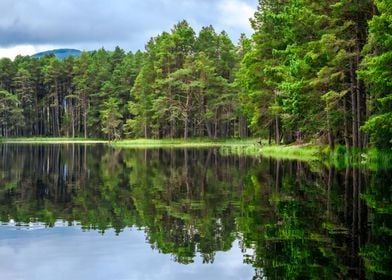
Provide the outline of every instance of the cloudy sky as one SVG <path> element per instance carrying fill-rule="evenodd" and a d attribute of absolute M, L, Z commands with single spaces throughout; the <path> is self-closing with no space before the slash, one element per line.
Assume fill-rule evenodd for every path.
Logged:
<path fill-rule="evenodd" d="M 0 57 L 14 57 L 18 54 L 27 55 L 45 50 L 57 48 L 74 48 L 82 50 L 90 50 L 104 47 L 109 50 L 118 45 L 128 51 L 142 49 L 150 37 L 155 36 L 163 31 L 169 31 L 174 24 L 183 19 L 187 20 L 197 32 L 202 26 L 213 25 L 217 31 L 226 30 L 235 43 L 242 32 L 251 35 L 252 31 L 249 21 L 257 7 L 258 0 L 106 0 L 0 0 Z"/>

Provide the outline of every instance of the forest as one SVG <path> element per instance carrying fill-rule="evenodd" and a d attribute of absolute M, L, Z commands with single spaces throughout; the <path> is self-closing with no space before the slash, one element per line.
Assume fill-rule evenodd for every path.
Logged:
<path fill-rule="evenodd" d="M 38 136 L 100 138 L 114 139 L 127 138 L 245 138 L 250 136 L 264 138 L 277 144 L 316 142 L 329 145 L 332 149 L 338 145 L 360 149 L 372 146 L 379 148 L 391 148 L 392 133 L 392 0 L 335 0 L 321 1 L 299 0 L 259 0 L 258 9 L 251 21 L 254 32 L 250 39 L 244 35 L 234 44 L 226 31 L 218 32 L 211 26 L 204 27 L 197 33 L 185 20 L 178 23 L 168 32 L 164 32 L 147 42 L 145 50 L 127 53 L 118 46 L 113 52 L 102 49 L 82 53 L 78 58 L 70 57 L 60 60 L 50 55 L 39 59 L 26 56 L 18 56 L 13 60 L 0 58 L 0 137 Z"/>

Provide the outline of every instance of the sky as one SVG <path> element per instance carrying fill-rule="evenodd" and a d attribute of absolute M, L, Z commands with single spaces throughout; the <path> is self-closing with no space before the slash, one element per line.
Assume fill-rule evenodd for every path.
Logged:
<path fill-rule="evenodd" d="M 183 19 L 187 20 L 197 33 L 202 26 L 213 25 L 217 32 L 225 30 L 236 44 L 241 33 L 252 35 L 252 29 L 249 22 L 257 7 L 258 0 L 106 0 L 0 0 L 0 57 L 8 57 L 12 59 L 17 55 L 30 55 L 41 51 L 59 48 L 74 48 L 87 51 L 103 47 L 111 51 L 117 45 L 128 51 L 143 50 L 148 40 L 164 31 L 169 31 L 178 22 Z"/>

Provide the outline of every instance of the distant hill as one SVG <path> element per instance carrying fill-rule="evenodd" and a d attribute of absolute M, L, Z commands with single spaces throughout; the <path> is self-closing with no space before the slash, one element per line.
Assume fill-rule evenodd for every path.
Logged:
<path fill-rule="evenodd" d="M 81 53 L 81 51 L 76 49 L 56 49 L 54 50 L 50 50 L 42 52 L 37 53 L 33 55 L 32 56 L 32 57 L 37 58 L 43 57 L 47 55 L 54 54 L 58 59 L 62 59 L 66 58 L 70 56 L 78 57 Z"/>

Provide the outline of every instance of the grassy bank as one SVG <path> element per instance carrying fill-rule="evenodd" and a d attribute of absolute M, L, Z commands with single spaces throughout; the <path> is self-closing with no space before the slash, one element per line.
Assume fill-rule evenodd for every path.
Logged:
<path fill-rule="evenodd" d="M 265 146 L 260 148 L 260 152 L 263 156 L 267 156 L 280 158 L 287 159 L 293 159 L 312 160 L 316 160 L 320 159 L 321 147 L 316 146 L 312 145 L 294 145 L 292 146 Z"/>
<path fill-rule="evenodd" d="M 251 138 L 246 140 L 234 139 L 221 139 L 217 140 L 207 139 L 191 139 L 187 140 L 179 139 L 146 139 L 124 140 L 113 142 L 110 144 L 113 146 L 123 148 L 202 148 L 215 147 L 220 148 L 221 153 L 226 155 L 233 154 L 237 154 L 251 156 L 262 156 L 285 159 L 306 160 L 321 160 L 321 147 L 310 145 L 296 145 L 288 146 L 266 145 L 267 141 L 262 141 L 261 144 L 259 139 Z"/>
<path fill-rule="evenodd" d="M 235 154 L 251 156 L 257 156 L 270 157 L 280 159 L 311 161 L 322 160 L 321 147 L 316 146 L 312 145 L 292 145 L 288 146 L 266 145 L 256 145 L 252 144 L 254 145 L 243 147 L 234 146 L 230 147 L 222 147 L 222 154 Z"/>
<path fill-rule="evenodd" d="M 244 147 L 251 146 L 257 144 L 255 139 L 247 139 L 243 140 L 233 139 L 209 139 L 203 138 L 197 139 L 190 139 L 186 140 L 182 139 L 142 139 L 122 140 L 111 142 L 110 144 L 115 147 L 128 148 L 186 148 L 191 148 L 226 147 L 231 146 Z"/>
<path fill-rule="evenodd" d="M 306 161 L 317 161 L 322 162 L 326 165 L 332 165 L 338 168 L 354 167 L 371 169 L 384 168 L 390 168 L 392 165 L 392 151 L 381 151 L 374 149 L 369 149 L 361 151 L 352 151 L 348 152 L 344 147 L 338 146 L 334 151 L 330 151 L 327 146 L 320 146 L 311 144 L 299 145 L 267 145 L 267 141 L 261 141 L 255 138 L 243 139 L 222 139 L 194 138 L 186 140 L 182 139 L 142 139 L 122 140 L 110 142 L 105 140 L 97 139 L 71 138 L 58 138 L 34 137 L 32 138 L 0 138 L 0 143 L 33 144 L 70 144 L 68 143 L 89 144 L 104 143 L 116 148 L 134 148 L 132 149 L 160 148 L 219 148 L 220 153 L 224 155 L 240 155 L 270 157 L 277 159 L 297 160 Z"/>
<path fill-rule="evenodd" d="M 73 143 L 103 143 L 120 148 L 160 148 L 158 147 L 167 148 L 183 148 L 190 147 L 188 148 L 207 147 L 222 147 L 226 146 L 239 147 L 251 147 L 257 144 L 258 140 L 251 138 L 243 140 L 237 139 L 218 139 L 198 138 L 194 138 L 186 140 L 182 139 L 135 139 L 111 141 L 100 139 L 69 138 L 64 137 L 21 137 L 17 138 L 0 138 L 0 143 L 14 143 L 27 144 L 31 143 L 44 144 L 54 143 L 52 144 Z"/>

